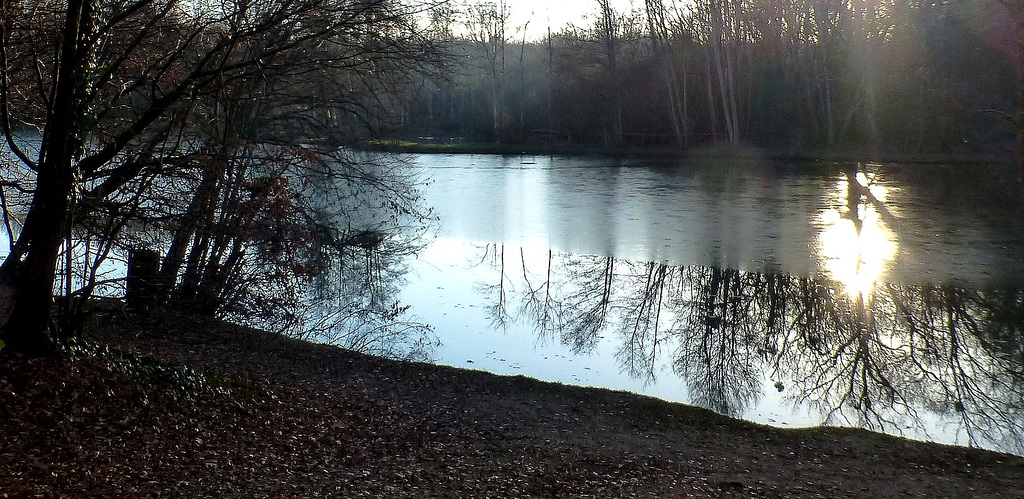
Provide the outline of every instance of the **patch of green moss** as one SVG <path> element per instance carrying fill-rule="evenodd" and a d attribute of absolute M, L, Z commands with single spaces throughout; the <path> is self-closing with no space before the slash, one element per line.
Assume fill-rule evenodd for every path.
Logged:
<path fill-rule="evenodd" d="M 99 362 L 108 370 L 142 393 L 144 398 L 149 399 L 146 394 L 148 387 L 167 391 L 174 400 L 191 400 L 201 394 L 215 394 L 248 398 L 264 398 L 268 392 L 256 383 L 211 375 L 197 371 L 190 366 L 174 364 L 147 356 L 116 350 L 107 346 L 81 340 L 75 340 L 61 345 L 61 352 L 72 362 L 90 360 Z"/>

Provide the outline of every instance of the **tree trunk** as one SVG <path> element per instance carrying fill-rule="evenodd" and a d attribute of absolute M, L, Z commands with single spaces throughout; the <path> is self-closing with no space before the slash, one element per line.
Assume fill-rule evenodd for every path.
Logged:
<path fill-rule="evenodd" d="M 672 123 L 677 145 L 685 148 L 688 144 L 688 133 L 686 120 L 685 105 L 682 101 L 685 97 L 685 82 L 683 83 L 684 95 L 680 97 L 679 86 L 680 84 L 675 62 L 673 48 L 672 44 L 666 33 L 666 39 L 663 57 L 663 62 L 667 68 L 668 88 L 668 94 Z"/>
<path fill-rule="evenodd" d="M 204 170 L 202 179 L 184 215 L 180 226 L 176 229 L 169 248 L 160 268 L 160 285 L 162 293 L 170 293 L 175 289 L 181 268 L 185 263 L 188 249 L 200 227 L 200 223 L 204 220 L 204 215 L 213 209 L 214 198 L 219 195 L 219 188 L 226 168 L 218 158 L 210 161 Z"/>
<path fill-rule="evenodd" d="M 70 214 L 72 198 L 75 194 L 73 162 L 76 148 L 74 139 L 78 134 L 76 87 L 81 77 L 82 59 L 79 44 L 81 30 L 88 21 L 89 11 L 86 0 L 68 0 L 60 59 L 60 68 L 56 77 L 54 98 L 47 119 L 35 189 L 25 223 L 12 252 L 0 267 L 0 282 L 14 292 L 11 314 L 2 326 L 4 340 L 8 348 L 30 354 L 42 354 L 52 350 L 54 342 L 48 333 L 51 320 L 51 309 L 58 256 Z"/>
<path fill-rule="evenodd" d="M 677 72 L 676 72 L 672 42 L 666 20 L 664 4 L 659 0 L 646 0 L 645 4 L 650 35 L 654 56 L 660 63 L 664 72 L 667 102 L 669 110 L 669 115 L 675 138 L 676 145 L 680 147 L 686 147 L 685 119 L 682 115 L 678 88 L 679 84 Z"/>
<path fill-rule="evenodd" d="M 733 56 L 731 48 L 736 33 L 727 31 L 726 28 L 732 26 L 732 21 L 725 18 L 728 6 L 724 4 L 716 4 L 712 13 L 712 39 L 709 44 L 711 48 L 714 66 L 717 78 L 718 88 L 726 132 L 729 144 L 735 146 L 739 141 L 738 132 L 739 128 L 736 98 Z"/>
<path fill-rule="evenodd" d="M 711 64 L 710 48 L 705 51 L 706 87 L 709 119 L 708 122 L 711 126 L 710 132 L 713 140 L 717 142 L 718 138 L 718 127 L 715 97 L 714 99 L 713 78 Z"/>
<path fill-rule="evenodd" d="M 68 199 L 71 189 L 69 179 L 68 168 L 60 173 L 49 160 L 43 167 L 47 173 L 40 172 L 32 204 L 17 244 L 26 248 L 23 260 L 12 254 L 4 263 L 2 270 L 2 280 L 13 288 L 14 294 L 11 315 L 4 325 L 4 340 L 7 347 L 29 354 L 42 354 L 52 350 L 52 341 L 48 333 L 59 249 L 63 241 L 64 227 L 68 212 Z"/>
<path fill-rule="evenodd" d="M 1024 188 L 1024 22 L 1018 24 L 1017 29 L 1017 79 L 1017 103 L 1016 124 L 1018 144 L 1017 145 L 1018 181 L 1021 187 Z"/>
<path fill-rule="evenodd" d="M 610 145 L 620 146 L 623 141 L 623 122 L 622 89 L 617 56 L 617 37 L 618 21 L 615 17 L 615 12 L 607 0 L 598 0 L 601 15 L 600 26 L 603 33 L 601 33 L 607 64 L 607 72 L 608 82 L 611 87 L 612 108 Z M 610 143 L 606 138 L 606 144 Z"/>
<path fill-rule="evenodd" d="M 733 119 L 733 115 L 730 111 L 730 92 L 726 85 L 731 85 L 731 81 L 727 76 L 723 62 L 723 52 L 728 51 L 728 46 L 723 44 L 718 39 L 711 43 L 712 46 L 719 90 L 720 100 L 726 130 L 729 143 L 734 145 L 736 141 Z"/>

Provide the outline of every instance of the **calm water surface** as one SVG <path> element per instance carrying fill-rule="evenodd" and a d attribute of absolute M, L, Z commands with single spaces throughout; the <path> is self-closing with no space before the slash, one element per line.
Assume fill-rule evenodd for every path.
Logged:
<path fill-rule="evenodd" d="M 404 157 L 430 183 L 423 188 L 424 200 L 438 215 L 438 230 L 409 265 L 399 299 L 416 321 L 432 325 L 441 341 L 432 354 L 438 363 L 574 384 L 620 389 L 703 406 L 728 415 L 780 426 L 849 425 L 915 438 L 986 447 L 1024 455 L 1024 213 L 1012 169 L 1000 166 L 784 163 L 752 159 L 662 162 L 536 157 L 414 155 Z"/>
<path fill-rule="evenodd" d="M 566 158 L 412 155 L 413 166 L 432 181 L 423 193 L 441 221 L 437 235 L 413 263 L 401 299 L 418 319 L 435 326 L 442 343 L 434 353 L 438 363 L 576 384 L 622 389 L 704 406 L 725 414 L 784 427 L 828 424 L 858 426 L 906 436 L 1024 453 L 1024 230 L 1012 170 L 997 166 L 838 164 L 793 164 L 752 159 L 654 163 Z"/>

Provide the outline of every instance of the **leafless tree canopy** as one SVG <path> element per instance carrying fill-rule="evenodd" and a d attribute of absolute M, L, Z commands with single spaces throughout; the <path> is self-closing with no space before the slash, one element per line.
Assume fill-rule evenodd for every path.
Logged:
<path fill-rule="evenodd" d="M 418 13 L 430 8 L 389 0 L 314 0 L 197 2 L 74 0 L 67 2 L 4 0 L 0 62 L 0 117 L 9 155 L 2 186 L 5 229 L 13 245 L 0 270 L 4 301 L 2 320 L 8 344 L 29 350 L 45 349 L 53 332 L 48 315 L 58 272 L 68 318 L 74 301 L 94 290 L 103 257 L 146 244 L 161 249 L 159 294 L 209 313 L 224 313 L 240 303 L 289 324 L 296 298 L 312 282 L 354 261 L 352 247 L 380 253 L 400 226 L 426 220 L 402 166 L 348 153 L 345 146 L 389 126 L 396 97 L 416 74 L 434 64 L 436 51 L 417 23 Z M 256 294 L 274 302 L 258 304 Z M 371 214 L 363 202 L 380 208 Z"/>
<path fill-rule="evenodd" d="M 514 2 L 484 2 L 453 18 L 467 27 L 448 35 L 446 46 L 467 62 L 452 86 L 446 80 L 426 79 L 418 101 L 410 101 L 406 133 L 519 143 L 554 142 L 560 144 L 679 148 L 712 144 L 753 145 L 795 152 L 824 148 L 905 153 L 986 153 L 1009 157 L 1024 123 L 1019 115 L 1024 97 L 1024 18 L 1018 0 L 967 1 L 699 0 L 646 0 L 626 9 L 604 0 L 593 0 L 586 19 L 575 25 L 543 28 L 543 17 L 519 22 Z M 534 39 L 520 35 L 527 27 Z"/>

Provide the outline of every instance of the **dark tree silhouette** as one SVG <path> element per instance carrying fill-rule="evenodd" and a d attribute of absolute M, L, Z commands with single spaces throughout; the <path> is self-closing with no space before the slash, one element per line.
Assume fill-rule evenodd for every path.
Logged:
<path fill-rule="evenodd" d="M 79 220 L 88 219 L 93 208 L 143 192 L 151 182 L 174 179 L 167 170 L 205 156 L 207 180 L 197 192 L 193 209 L 209 212 L 208 203 L 217 196 L 213 185 L 228 172 L 222 162 L 230 160 L 233 140 L 246 138 L 237 130 L 221 130 L 219 149 L 203 151 L 194 142 L 196 120 L 224 117 L 208 110 L 217 109 L 217 99 L 235 112 L 252 112 L 231 103 L 242 81 L 280 83 L 290 78 L 307 78 L 326 72 L 386 74 L 397 62 L 422 60 L 423 51 L 417 48 L 411 9 L 390 0 L 295 0 L 255 3 L 231 0 L 199 4 L 169 0 L 142 0 L 112 3 L 95 0 L 73 0 L 63 3 L 3 0 L 0 58 L 0 118 L 8 146 L 30 177 L 20 188 L 32 194 L 17 237 L 0 270 L 0 296 L 4 296 L 3 338 L 9 347 L 26 352 L 46 352 L 59 332 L 51 327 L 51 305 L 60 249 Z M 311 120 L 332 109 L 312 110 L 294 103 L 277 108 L 280 113 Z M 206 278 L 225 281 L 232 268 L 231 250 L 221 245 L 228 255 L 217 277 L 207 271 Z M 19 129 L 42 139 L 30 147 L 14 136 Z M 350 103 L 334 110 L 359 110 Z M 228 120 L 229 129 L 245 120 Z M 248 92 L 268 90 L 250 86 Z M 320 82 L 340 83 L 327 77 Z M 350 84 L 368 80 L 356 78 Z"/>

